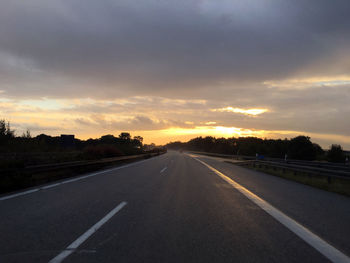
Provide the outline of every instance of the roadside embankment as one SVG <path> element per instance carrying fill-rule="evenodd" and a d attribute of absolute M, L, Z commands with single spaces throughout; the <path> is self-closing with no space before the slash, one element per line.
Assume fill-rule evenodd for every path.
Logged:
<path fill-rule="evenodd" d="M 275 163 L 271 162 L 255 161 L 250 161 L 234 162 L 226 161 L 226 162 L 252 169 L 269 174 L 277 176 L 322 189 L 333 192 L 350 196 L 350 174 L 344 172 L 313 168 L 295 165 Z"/>

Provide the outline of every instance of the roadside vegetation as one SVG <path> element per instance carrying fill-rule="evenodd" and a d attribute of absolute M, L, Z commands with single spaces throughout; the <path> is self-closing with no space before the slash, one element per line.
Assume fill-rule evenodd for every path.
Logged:
<path fill-rule="evenodd" d="M 147 152 L 155 152 L 161 150 L 155 146 L 151 148 L 143 144 L 143 139 L 140 135 L 132 137 L 129 132 L 124 132 L 116 137 L 113 135 L 105 135 L 97 139 L 80 140 L 69 135 L 57 136 L 52 136 L 41 134 L 33 137 L 29 130 L 18 137 L 15 132 L 11 127 L 10 123 L 4 120 L 0 120 L 0 168 L 22 168 L 31 165 L 38 165 L 73 161 L 88 160 L 93 160 L 112 157 L 124 156 L 140 154 Z"/>
<path fill-rule="evenodd" d="M 124 132 L 116 137 L 113 135 L 105 135 L 97 139 L 80 140 L 71 135 L 51 136 L 42 134 L 32 137 L 29 131 L 17 137 L 15 132 L 11 127 L 10 123 L 0 119 L 0 193 L 3 193 L 42 184 L 61 179 L 106 168 L 155 156 L 165 152 L 165 148 L 157 147 L 154 145 L 144 145 L 142 137 L 138 136 L 132 137 L 129 132 Z"/>
<path fill-rule="evenodd" d="M 253 137 L 228 138 L 202 137 L 198 137 L 186 142 L 172 142 L 166 145 L 168 149 L 196 151 L 214 153 L 235 155 L 256 156 L 257 153 L 260 158 L 268 157 L 279 158 L 284 158 L 300 160 L 306 160 L 310 161 L 314 160 L 344 163 L 347 157 L 345 153 L 340 145 L 333 145 L 327 150 L 322 149 L 319 145 L 311 141 L 310 137 L 301 135 L 291 139 L 264 139 Z"/>

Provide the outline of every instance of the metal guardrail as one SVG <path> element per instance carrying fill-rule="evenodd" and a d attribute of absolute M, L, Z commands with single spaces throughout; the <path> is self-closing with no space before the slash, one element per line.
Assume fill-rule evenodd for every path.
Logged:
<path fill-rule="evenodd" d="M 102 159 L 98 160 L 65 162 L 61 163 L 38 165 L 29 166 L 21 168 L 12 168 L 0 170 L 0 193 L 3 193 L 17 190 L 57 180 L 62 179 L 97 170 L 123 162 L 149 158 L 164 153 L 160 152 L 158 153 L 148 153 L 136 155 Z"/>
<path fill-rule="evenodd" d="M 323 170 L 327 170 L 332 173 L 337 173 L 345 175 L 350 172 L 350 164 L 339 164 L 326 162 L 314 161 L 293 160 L 293 159 L 285 161 L 284 159 L 276 158 L 265 157 L 264 160 L 258 160 L 261 161 L 275 163 L 282 165 L 290 165 L 291 168 L 293 165 L 301 167 L 311 170 L 310 167 L 314 170 L 322 169 Z M 258 161 L 255 156 L 233 155 L 203 152 L 191 151 L 189 152 L 200 154 L 211 156 L 226 158 L 231 159 L 238 159 L 245 160 Z"/>
<path fill-rule="evenodd" d="M 350 179 L 350 172 L 337 171 L 333 170 L 319 168 L 303 166 L 290 164 L 284 164 L 266 161 L 253 161 L 249 162 L 254 164 L 252 165 L 263 165 L 276 168 L 285 169 L 293 171 L 306 173 L 310 174 L 328 176 L 345 178 Z"/>
<path fill-rule="evenodd" d="M 106 165 L 121 161 L 137 159 L 142 158 L 152 157 L 158 155 L 158 153 L 146 153 L 144 154 L 134 155 L 117 157 L 100 159 L 99 160 L 77 161 L 57 163 L 52 164 L 36 165 L 28 166 L 21 168 L 13 168 L 3 169 L 2 172 L 8 172 L 22 170 L 20 171 L 25 171 L 27 173 L 43 172 L 56 170 L 63 169 L 74 168 L 78 168 L 84 166 L 90 166 L 100 164 Z"/>

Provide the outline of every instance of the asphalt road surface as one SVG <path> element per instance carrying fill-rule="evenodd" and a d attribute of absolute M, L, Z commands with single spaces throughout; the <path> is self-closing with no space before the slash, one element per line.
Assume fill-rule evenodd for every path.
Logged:
<path fill-rule="evenodd" d="M 350 198 L 236 166 L 211 157 L 197 156 L 174 152 L 170 152 L 160 156 L 102 172 L 95 173 L 9 195 L 0 196 L 0 262 L 164 262 L 349 262 L 350 248 Z"/>

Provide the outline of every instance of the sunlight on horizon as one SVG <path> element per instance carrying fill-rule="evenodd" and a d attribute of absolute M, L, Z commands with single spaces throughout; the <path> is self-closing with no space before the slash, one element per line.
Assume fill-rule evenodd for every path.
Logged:
<path fill-rule="evenodd" d="M 198 136 L 231 137 L 245 137 L 250 136 L 262 138 L 289 138 L 302 134 L 310 136 L 325 147 L 333 143 L 340 143 L 349 148 L 350 137 L 345 135 L 318 131 L 258 129 L 254 128 L 254 117 L 264 118 L 269 115 L 260 115 L 271 111 L 266 108 L 244 108 L 230 107 L 216 108 L 208 107 L 203 101 L 197 100 L 173 100 L 156 97 L 133 97 L 116 101 L 90 100 L 63 100 L 43 99 L 38 101 L 34 100 L 22 100 L 0 99 L 0 108 L 7 109 L 7 118 L 19 136 L 28 129 L 33 136 L 43 133 L 55 136 L 62 134 L 73 134 L 80 139 L 98 138 L 106 134 L 117 136 L 122 132 L 130 132 L 132 136 L 143 135 L 145 143 L 165 144 L 171 141 L 187 141 Z M 231 113 L 238 113 L 235 120 L 225 120 Z M 156 102 L 160 110 L 155 110 L 152 105 Z M 246 128 L 240 128 L 241 123 Z M 132 107 L 132 112 L 128 109 Z"/>

